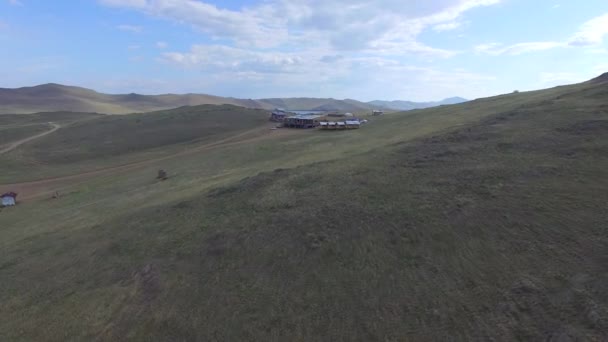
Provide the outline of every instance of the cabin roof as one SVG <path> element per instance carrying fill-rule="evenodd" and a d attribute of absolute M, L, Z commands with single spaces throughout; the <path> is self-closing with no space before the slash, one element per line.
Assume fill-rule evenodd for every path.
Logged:
<path fill-rule="evenodd" d="M 324 115 L 313 115 L 297 114 L 299 115 L 290 116 L 289 118 L 299 119 L 312 120 L 316 119 L 323 116 Z"/>

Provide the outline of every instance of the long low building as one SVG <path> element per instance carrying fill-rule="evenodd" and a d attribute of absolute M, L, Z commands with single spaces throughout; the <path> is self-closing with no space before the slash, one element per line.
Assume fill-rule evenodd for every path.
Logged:
<path fill-rule="evenodd" d="M 293 128 L 313 128 L 319 126 L 319 118 L 324 117 L 321 115 L 294 115 L 296 116 L 291 116 L 284 119 L 283 124 L 284 127 Z"/>
<path fill-rule="evenodd" d="M 319 123 L 319 128 L 323 130 L 337 130 L 352 129 L 356 129 L 360 128 L 361 123 L 357 120 L 347 120 L 345 121 L 323 121 Z"/>

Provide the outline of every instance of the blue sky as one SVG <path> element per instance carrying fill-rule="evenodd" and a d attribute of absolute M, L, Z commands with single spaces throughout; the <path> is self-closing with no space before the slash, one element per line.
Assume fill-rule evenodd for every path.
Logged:
<path fill-rule="evenodd" d="M 52 82 L 87 87 L 109 93 L 181 93 L 190 92 L 247 98 L 302 96 L 391 100 L 395 99 L 425 101 L 454 96 L 476 98 L 519 90 L 527 90 L 583 81 L 608 71 L 608 0 L 435 0 L 423 1 L 391 0 L 366 1 L 350 0 L 231 0 L 227 1 L 197 0 L 83 0 L 79 1 L 17 0 L 0 0 L 0 87 L 18 87 Z"/>

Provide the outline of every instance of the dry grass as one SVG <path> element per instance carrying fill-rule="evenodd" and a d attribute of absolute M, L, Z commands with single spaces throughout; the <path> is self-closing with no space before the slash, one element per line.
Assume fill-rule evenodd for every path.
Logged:
<path fill-rule="evenodd" d="M 608 323 L 608 236 L 606 232 L 608 193 L 608 135 L 605 84 L 587 84 L 532 93 L 521 93 L 454 106 L 383 117 L 360 130 L 330 135 L 315 131 L 252 144 L 224 146 L 195 156 L 163 162 L 175 173 L 167 182 L 154 182 L 155 167 L 91 180 L 58 201 L 41 201 L 1 212 L 0 287 L 0 338 L 6 340 L 269 340 L 466 340 L 549 340 L 607 340 Z"/>

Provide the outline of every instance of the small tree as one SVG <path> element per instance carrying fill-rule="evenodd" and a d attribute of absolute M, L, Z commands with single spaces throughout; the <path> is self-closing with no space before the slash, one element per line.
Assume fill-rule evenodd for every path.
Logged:
<path fill-rule="evenodd" d="M 168 177 L 166 171 L 162 169 L 160 169 L 159 171 L 158 169 L 157 179 L 164 180 L 168 179 Z"/>

